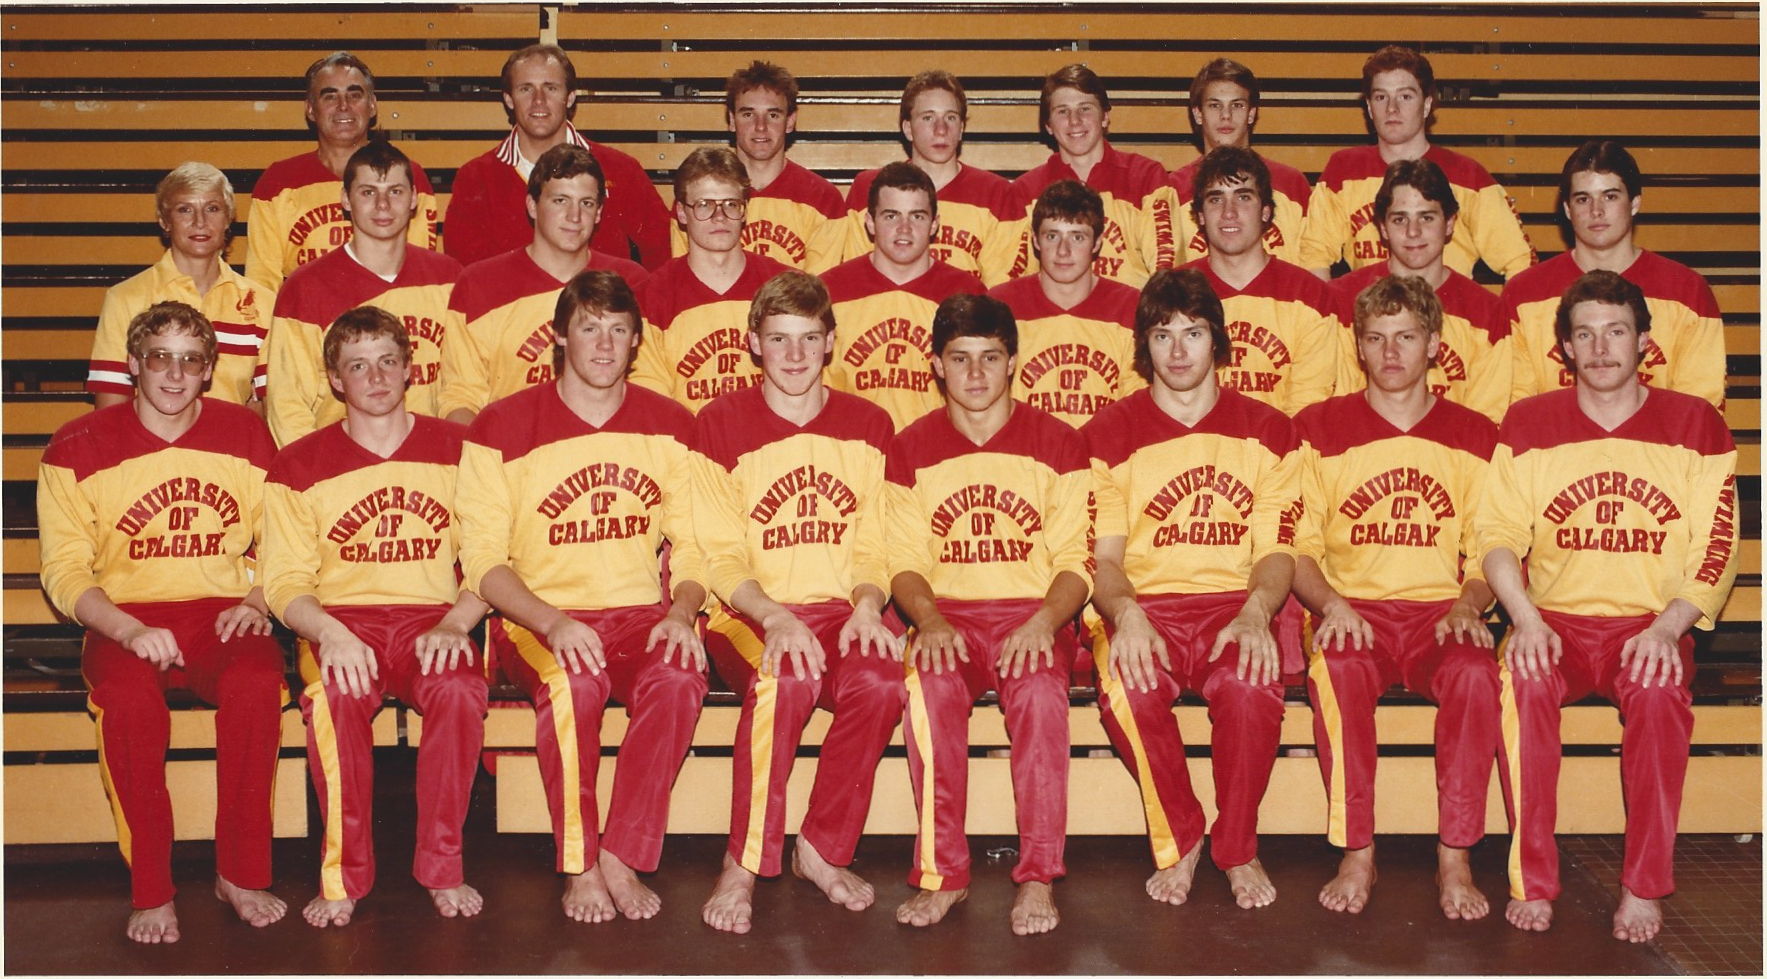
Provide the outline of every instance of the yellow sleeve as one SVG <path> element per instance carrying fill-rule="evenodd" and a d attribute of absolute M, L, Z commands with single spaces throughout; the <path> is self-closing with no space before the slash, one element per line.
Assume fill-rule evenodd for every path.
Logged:
<path fill-rule="evenodd" d="M 688 238 L 683 228 L 679 222 L 672 219 L 670 225 L 670 258 L 685 256 L 688 250 Z"/>
<path fill-rule="evenodd" d="M 105 362 L 126 363 L 128 357 L 127 344 L 127 329 L 134 316 L 143 310 L 130 308 L 116 287 L 107 290 L 103 298 L 90 358 L 94 362 Z"/>
<path fill-rule="evenodd" d="M 985 286 L 991 288 L 1009 281 L 1013 278 L 1012 270 L 1017 256 L 1018 242 L 1015 232 L 1016 228 L 1013 222 L 996 220 L 992 229 L 984 238 L 978 261 L 981 277 Z M 864 233 L 862 223 L 858 231 L 863 239 Z"/>
<path fill-rule="evenodd" d="M 81 595 L 97 585 L 96 563 L 99 546 L 97 517 L 90 500 L 82 493 L 73 470 L 60 466 L 39 464 L 36 495 L 41 585 L 54 606 L 70 619 L 74 619 L 74 606 Z"/>
<path fill-rule="evenodd" d="M 1510 332 L 1505 342 L 1509 345 L 1511 378 L 1509 403 L 1513 404 L 1533 395 L 1542 393 L 1539 374 L 1542 357 L 1535 347 L 1535 339 L 1518 319 L 1512 319 L 1509 324 Z"/>
<path fill-rule="evenodd" d="M 319 547 L 319 523 L 305 495 L 282 483 L 271 483 L 266 486 L 259 570 L 265 599 L 272 613 L 281 619 L 294 600 L 304 595 L 318 596 L 319 573 L 321 562 Z"/>
<path fill-rule="evenodd" d="M 1328 269 L 1343 257 L 1349 225 L 1349 221 L 1341 195 L 1331 189 L 1322 180 L 1313 186 L 1302 227 L 1298 265 L 1309 270 Z"/>
<path fill-rule="evenodd" d="M 1506 336 L 1485 348 L 1477 358 L 1469 357 L 1467 367 L 1468 377 L 1465 385 L 1464 406 L 1478 411 L 1499 425 L 1508 408 L 1514 387 L 1514 365 L 1510 337 Z"/>
<path fill-rule="evenodd" d="M 1336 315 L 1327 311 L 1307 325 L 1291 367 L 1285 413 L 1291 416 L 1306 407 L 1331 397 L 1336 383 L 1341 346 L 1340 335 L 1346 332 L 1338 323 Z"/>
<path fill-rule="evenodd" d="M 701 452 L 694 452 L 692 463 L 692 487 L 694 503 L 692 510 L 692 530 L 702 554 L 705 583 L 714 594 L 726 600 L 743 581 L 757 578 L 749 563 L 742 508 L 734 476 Z"/>
<path fill-rule="evenodd" d="M 1698 627 L 1710 629 L 1724 606 L 1738 572 L 1736 556 L 1738 544 L 1737 506 L 1735 482 L 1736 453 L 1734 449 L 1726 453 L 1699 456 L 1696 463 L 1688 511 L 1691 535 L 1683 581 L 1676 595 L 1694 605 L 1702 614 Z"/>
<path fill-rule="evenodd" d="M 1183 245 L 1176 237 L 1181 223 L 1176 213 L 1180 207 L 1177 190 L 1168 184 L 1151 191 L 1140 205 L 1144 217 L 1139 244 L 1141 253 L 1150 273 L 1182 264 L 1177 257 Z"/>
<path fill-rule="evenodd" d="M 1304 512 L 1301 491 L 1300 452 L 1291 451 L 1273 460 L 1261 475 L 1256 486 L 1250 525 L 1253 564 L 1272 554 L 1286 554 L 1293 556 L 1297 553 L 1296 542 L 1299 521 Z"/>
<path fill-rule="evenodd" d="M 444 418 L 458 408 L 475 412 L 482 411 L 489 402 L 489 359 L 481 345 L 475 331 L 470 328 L 462 311 L 451 308 L 446 313 L 446 326 L 441 349 L 441 383 L 439 413 Z"/>
<path fill-rule="evenodd" d="M 1484 579 L 1482 564 L 1484 553 L 1480 547 L 1477 524 L 1487 486 L 1490 463 L 1469 453 L 1466 457 L 1466 465 L 1470 468 L 1469 477 L 1465 482 L 1465 499 L 1461 501 L 1462 512 L 1460 526 L 1461 534 L 1460 549 L 1462 554 L 1461 579 L 1463 584 L 1467 581 Z"/>
<path fill-rule="evenodd" d="M 930 582 L 933 577 L 934 563 L 928 541 L 930 524 L 921 509 L 918 497 L 912 488 L 891 482 L 886 485 L 885 511 L 890 529 L 888 539 L 889 568 L 891 576 L 909 572 L 917 573 Z"/>
<path fill-rule="evenodd" d="M 1323 567 L 1327 558 L 1324 538 L 1323 515 L 1329 508 L 1322 470 L 1322 458 L 1310 442 L 1303 441 L 1298 452 L 1302 509 L 1295 536 L 1295 549 L 1298 555 L 1309 556 Z"/>
<path fill-rule="evenodd" d="M 421 192 L 417 195 L 418 209 L 418 216 L 408 224 L 407 239 L 410 244 L 432 251 L 440 251 L 440 241 L 437 228 L 439 210 L 437 196 L 433 192 L 425 193 Z"/>
<path fill-rule="evenodd" d="M 1047 510 L 1044 534 L 1051 553 L 1052 578 L 1062 572 L 1071 572 L 1084 580 L 1090 589 L 1093 579 L 1091 568 L 1093 536 L 1091 477 L 1089 469 L 1077 469 L 1056 475 L 1054 488 Z"/>
<path fill-rule="evenodd" d="M 1661 386 L 1703 398 L 1722 412 L 1725 403 L 1727 362 L 1722 320 L 1716 316 L 1703 316 L 1688 310 L 1686 322 L 1672 324 L 1673 350 L 1668 351 L 1670 375 Z"/>
<path fill-rule="evenodd" d="M 641 340 L 628 380 L 672 400 L 679 400 L 665 349 L 666 343 L 663 329 L 646 319 L 643 323 Z"/>
<path fill-rule="evenodd" d="M 1490 267 L 1508 279 L 1532 265 L 1534 260 L 1534 250 L 1504 188 L 1493 182 L 1476 193 L 1473 207 L 1461 215 L 1461 222 L 1471 234 L 1478 256 Z"/>
<path fill-rule="evenodd" d="M 849 243 L 850 226 L 846 217 L 831 219 L 825 217 L 820 219 L 806 241 L 806 256 L 803 270 L 814 275 L 820 275 L 842 262 Z"/>
<path fill-rule="evenodd" d="M 282 244 L 278 233 L 281 224 L 274 201 L 253 198 L 248 214 L 245 276 L 274 291 L 279 291 L 285 277 L 282 267 Z"/>
<path fill-rule="evenodd" d="M 313 325 L 288 317 L 278 316 L 273 319 L 262 349 L 262 359 L 266 367 L 265 414 L 276 443 L 280 448 L 317 429 L 320 398 L 329 396 L 319 331 Z"/>
<path fill-rule="evenodd" d="M 1030 220 L 1033 204 L 1027 204 L 1023 215 L 1000 224 L 997 232 L 1004 240 L 1011 258 L 1008 268 L 1008 279 L 1016 278 L 1037 273 L 1038 264 L 1031 240 L 1033 232 Z"/>
<path fill-rule="evenodd" d="M 499 451 L 472 441 L 463 442 L 456 492 L 456 513 L 462 525 L 459 558 L 465 586 L 480 595 L 484 576 L 496 567 L 509 565 L 513 508 L 506 466 Z"/>
<path fill-rule="evenodd" d="M 1354 329 L 1340 325 L 1337 334 L 1336 347 L 1337 351 L 1334 390 L 1338 394 L 1346 394 L 1361 390 L 1366 387 L 1366 376 L 1363 371 L 1356 344 Z"/>
<path fill-rule="evenodd" d="M 700 454 L 670 439 L 674 457 L 665 476 L 664 493 L 660 516 L 662 534 L 670 541 L 669 566 L 672 588 L 684 581 L 692 581 L 708 587 L 708 569 L 704 548 L 694 525 L 697 510 L 695 474 L 703 460 Z M 665 604 L 670 596 L 664 596 Z"/>
<path fill-rule="evenodd" d="M 1531 549 L 1533 533 L 1531 508 L 1521 489 L 1521 477 L 1510 447 L 1500 442 L 1496 447 L 1485 477 L 1477 506 L 1474 512 L 1474 548 L 1482 558 L 1500 548 L 1507 548 L 1519 559 L 1526 557 Z"/>
<path fill-rule="evenodd" d="M 1091 487 L 1094 498 L 1096 514 L 1096 537 L 1100 539 L 1112 537 L 1128 537 L 1127 503 L 1110 467 L 1103 459 L 1094 456 L 1091 460 Z"/>

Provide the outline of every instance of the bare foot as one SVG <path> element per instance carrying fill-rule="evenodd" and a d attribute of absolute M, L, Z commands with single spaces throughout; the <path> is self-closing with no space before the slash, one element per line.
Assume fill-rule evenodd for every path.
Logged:
<path fill-rule="evenodd" d="M 1059 923 L 1060 917 L 1053 898 L 1053 886 L 1051 882 L 1037 881 L 1026 881 L 1018 886 L 1010 917 L 1013 934 L 1021 936 L 1046 933 L 1054 930 Z"/>
<path fill-rule="evenodd" d="M 1522 900 L 1510 899 L 1506 911 L 1506 919 L 1516 928 L 1527 931 L 1545 932 L 1551 927 L 1553 910 L 1551 901 L 1546 899 Z"/>
<path fill-rule="evenodd" d="M 752 903 L 756 876 L 744 868 L 727 853 L 724 857 L 723 868 L 712 893 L 702 908 L 702 921 L 717 930 L 745 935 L 752 927 Z"/>
<path fill-rule="evenodd" d="M 1480 920 L 1489 914 L 1489 904 L 1484 894 L 1474 885 L 1466 849 L 1449 847 L 1438 842 L 1438 868 L 1436 879 L 1440 895 L 1440 906 L 1446 918 L 1453 920 Z"/>
<path fill-rule="evenodd" d="M 896 920 L 900 923 L 920 927 L 928 927 L 941 921 L 953 907 L 967 898 L 967 889 L 935 891 L 920 889 L 896 909 Z"/>
<path fill-rule="evenodd" d="M 134 941 L 148 944 L 177 942 L 180 934 L 173 903 L 169 901 L 152 909 L 132 910 L 126 926 L 126 936 Z"/>
<path fill-rule="evenodd" d="M 1613 937 L 1618 940 L 1640 943 L 1654 939 L 1661 929 L 1663 918 L 1659 900 L 1639 898 L 1622 884 L 1620 903 L 1613 917 Z"/>
<path fill-rule="evenodd" d="M 1231 891 L 1239 907 L 1248 909 L 1268 906 L 1276 899 L 1276 890 L 1257 858 L 1247 863 L 1227 869 L 1226 873 Z"/>
<path fill-rule="evenodd" d="M 1187 901 L 1188 894 L 1193 884 L 1195 871 L 1198 864 L 1203 840 L 1199 838 L 1198 842 L 1175 865 L 1156 871 L 1146 882 L 1146 891 L 1153 900 L 1180 906 Z"/>
<path fill-rule="evenodd" d="M 575 921 L 587 923 L 602 923 L 612 920 L 616 915 L 616 907 L 601 875 L 599 867 L 591 867 L 584 873 L 567 876 L 567 883 L 561 902 L 566 917 Z"/>
<path fill-rule="evenodd" d="M 319 928 L 335 926 L 341 927 L 350 923 L 357 901 L 347 898 L 334 900 L 325 898 L 321 895 L 316 897 L 304 907 L 303 916 L 310 925 Z"/>
<path fill-rule="evenodd" d="M 1374 859 L 1374 848 L 1372 844 L 1364 848 L 1345 850 L 1337 875 L 1323 887 L 1318 896 L 1319 903 L 1329 910 L 1354 914 L 1364 910 L 1377 877 Z"/>
<path fill-rule="evenodd" d="M 438 914 L 444 918 L 471 917 L 481 912 L 484 906 L 484 900 L 479 891 L 467 884 L 463 883 L 449 888 L 432 888 L 428 890 Z"/>
<path fill-rule="evenodd" d="M 641 882 L 636 873 L 615 856 L 604 849 L 599 851 L 598 863 L 604 883 L 617 909 L 627 918 L 633 920 L 653 918 L 661 909 L 661 900 L 657 894 Z"/>
<path fill-rule="evenodd" d="M 214 893 L 217 898 L 231 905 L 240 919 L 255 927 L 264 927 L 281 919 L 287 912 L 287 903 L 265 890 L 255 890 L 240 888 L 217 874 L 215 881 Z"/>
<path fill-rule="evenodd" d="M 813 846 L 800 834 L 794 846 L 791 868 L 794 875 L 814 883 L 831 902 L 854 911 L 861 911 L 871 906 L 875 899 L 874 887 L 848 868 L 835 866 L 827 862 Z"/>

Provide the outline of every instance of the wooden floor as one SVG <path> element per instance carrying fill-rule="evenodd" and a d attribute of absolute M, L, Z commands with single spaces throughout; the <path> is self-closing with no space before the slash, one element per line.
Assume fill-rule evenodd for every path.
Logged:
<path fill-rule="evenodd" d="M 1262 856 L 1281 892 L 1276 905 L 1254 913 L 1233 908 L 1223 877 L 1206 868 L 1189 906 L 1157 907 L 1140 890 L 1149 860 L 1143 840 L 1129 837 L 1073 838 L 1068 849 L 1069 876 L 1056 888 L 1064 922 L 1052 937 L 1016 939 L 1007 930 L 1011 838 L 973 839 L 977 879 L 970 899 L 939 927 L 916 933 L 894 924 L 890 908 L 906 895 L 907 837 L 872 837 L 863 842 L 856 867 L 879 886 L 879 907 L 857 914 L 828 905 L 810 885 L 788 878 L 762 884 L 756 910 L 765 927 L 746 937 L 719 936 L 698 921 L 698 907 L 715 875 L 723 840 L 709 836 L 670 837 L 662 871 L 650 880 L 665 901 L 662 915 L 650 921 L 570 926 L 558 913 L 549 837 L 494 833 L 491 778 L 480 777 L 469 827 L 468 877 L 486 893 L 488 910 L 474 921 L 440 921 L 408 873 L 411 772 L 397 752 L 386 755 L 376 796 L 381 882 L 348 928 L 318 933 L 293 917 L 259 933 L 237 922 L 209 895 L 210 853 L 206 843 L 179 843 L 174 853 L 184 940 L 174 946 L 136 947 L 121 937 L 128 879 L 114 848 L 103 844 L 6 847 L 4 970 L 16 974 L 310 973 L 1003 974 L 1657 974 L 1688 971 L 1663 945 L 1625 946 L 1607 937 L 1612 885 L 1568 856 L 1555 928 L 1546 935 L 1522 935 L 1495 916 L 1479 923 L 1447 923 L 1434 909 L 1433 840 L 1417 836 L 1382 837 L 1382 879 L 1370 908 L 1354 919 L 1323 911 L 1312 897 L 1334 866 L 1336 853 L 1315 837 L 1266 838 Z M 277 892 L 297 906 L 313 895 L 318 841 L 305 838 L 276 843 Z M 1474 853 L 1479 885 L 1491 896 L 1502 895 L 1505 837 L 1493 837 Z M 1704 878 L 1684 865 L 1681 901 Z M 1752 888 L 1760 890 L 1758 846 Z"/>

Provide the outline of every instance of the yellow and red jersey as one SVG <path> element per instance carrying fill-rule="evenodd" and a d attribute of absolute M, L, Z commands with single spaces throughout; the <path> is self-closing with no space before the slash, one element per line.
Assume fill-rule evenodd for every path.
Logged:
<path fill-rule="evenodd" d="M 1098 257 L 1092 265 L 1098 275 L 1140 289 L 1154 269 L 1153 257 L 1143 253 L 1143 240 L 1170 240 L 1174 230 L 1169 225 L 1157 226 L 1159 216 L 1148 211 L 1149 199 L 1165 184 L 1166 168 L 1149 157 L 1117 150 L 1106 142 L 1103 156 L 1082 182 L 1074 170 L 1055 153 L 1044 163 L 1020 176 L 1012 184 L 1018 218 L 1016 256 L 1009 278 L 1034 273 L 1038 265 L 1032 245 L 1031 215 L 1037 196 L 1051 184 L 1064 180 L 1076 180 L 1098 192 L 1103 200 L 1105 220 Z M 1146 225 L 1156 223 L 1151 231 Z"/>
<path fill-rule="evenodd" d="M 260 531 L 264 479 L 275 449 L 262 419 L 240 406 L 205 397 L 195 424 L 175 441 L 165 441 L 142 426 L 133 403 L 118 404 L 74 418 L 56 431 L 39 464 L 36 503 L 42 586 L 56 608 L 72 619 L 78 598 L 92 587 L 102 588 L 112 603 L 168 602 L 220 597 L 243 598 L 253 586 L 248 553 Z"/>
<path fill-rule="evenodd" d="M 818 273 L 840 262 L 847 232 L 844 222 L 847 213 L 839 191 L 823 177 L 788 159 L 781 174 L 764 189 L 754 190 L 748 200 L 744 223 L 739 239 L 743 250 L 775 260 L 792 268 Z M 688 237 L 678 222 L 672 225 L 671 250 L 673 257 L 683 257 L 688 251 Z"/>
<path fill-rule="evenodd" d="M 1526 559 L 1529 595 L 1539 609 L 1589 616 L 1617 617 L 1659 615 L 1675 597 L 1685 599 L 1701 612 L 1700 626 L 1709 628 L 1722 608 L 1737 572 L 1736 448 L 1723 419 L 1711 405 L 1692 395 L 1651 388 L 1641 409 L 1610 433 L 1581 411 L 1574 388 L 1537 395 L 1513 405 L 1503 424 L 1475 521 L 1478 551 L 1487 554 L 1501 546 Z"/>
<path fill-rule="evenodd" d="M 1443 312 L 1441 347 L 1427 377 L 1431 393 L 1482 413 L 1495 424 L 1500 422 L 1510 403 L 1511 363 L 1509 324 L 1496 295 L 1462 274 L 1447 268 L 1447 279 L 1435 291 Z M 1333 281 L 1330 286 L 1338 305 L 1343 351 L 1338 363 L 1336 393 L 1345 394 L 1364 390 L 1368 383 L 1357 353 L 1354 326 L 1354 300 L 1361 291 L 1390 273 L 1387 263 L 1368 266 Z"/>
<path fill-rule="evenodd" d="M 1144 389 L 1105 409 L 1082 429 L 1090 455 L 1098 537 L 1125 537 L 1124 569 L 1137 594 L 1205 594 L 1246 590 L 1254 564 L 1272 554 L 1294 554 L 1301 511 L 1299 442 L 1291 420 L 1276 409 L 1226 388 L 1213 408 L 1192 427 L 1169 416 Z"/>
<path fill-rule="evenodd" d="M 480 411 L 491 402 L 529 387 L 552 382 L 555 339 L 552 318 L 560 292 L 566 284 L 535 264 L 523 246 L 466 267 L 451 292 L 446 329 L 441 347 L 442 362 L 438 412 L 443 417 L 456 410 Z M 614 271 L 635 291 L 649 274 L 635 262 L 591 250 L 585 269 Z"/>
<path fill-rule="evenodd" d="M 1647 346 L 1639 367 L 1639 379 L 1650 386 L 1693 394 L 1723 409 L 1727 370 L 1723 325 L 1715 298 L 1706 280 L 1686 266 L 1644 249 L 1634 261 L 1621 275 L 1643 292 L 1652 323 Z M 1568 251 L 1514 278 L 1503 291 L 1500 304 L 1510 333 L 1513 368 L 1512 401 L 1575 384 L 1575 371 L 1567 366 L 1553 328 L 1561 295 L 1584 273 Z"/>
<path fill-rule="evenodd" d="M 959 173 L 937 192 L 938 227 L 928 250 L 935 259 L 976 275 L 989 287 L 1008 281 L 1017 253 L 1022 208 L 1014 208 L 1014 194 L 1010 182 L 995 173 L 959 163 Z M 866 170 L 856 176 L 846 196 L 846 231 L 842 259 L 849 260 L 871 253 L 874 243 L 865 228 L 869 194 L 879 170 Z"/>
<path fill-rule="evenodd" d="M 1036 409 L 1016 404 L 1005 426 L 983 445 L 977 446 L 955 428 L 946 412 L 931 413 L 898 434 L 892 442 L 886 468 L 891 575 L 914 571 L 926 579 L 937 598 L 962 600 L 1043 599 L 1058 573 L 1072 572 L 1090 584 L 1091 526 L 1088 465 L 1083 439 L 1071 426 Z"/>
<path fill-rule="evenodd" d="M 762 388 L 754 387 L 723 396 L 706 407 L 696 418 L 693 525 L 704 560 L 708 587 L 726 602 L 741 583 L 753 579 L 770 598 L 781 603 L 804 604 L 849 599 L 855 587 L 869 583 L 888 595 L 890 579 L 885 551 L 885 462 L 893 427 L 883 410 L 857 397 L 832 390 L 818 416 L 801 427 L 781 417 L 766 404 Z"/>
<path fill-rule="evenodd" d="M 265 597 L 272 612 L 282 617 L 292 600 L 310 594 L 324 606 L 453 604 L 460 595 L 456 565 L 460 531 L 454 497 L 465 427 L 439 419 L 416 415 L 405 441 L 385 459 L 356 443 L 338 422 L 313 432 L 281 450 L 270 467 L 265 488 L 265 527 L 260 564 Z"/>
<path fill-rule="evenodd" d="M 944 404 L 931 368 L 931 327 L 938 305 L 951 295 L 962 293 L 981 294 L 985 289 L 975 275 L 934 260 L 927 272 L 901 285 L 881 274 L 868 254 L 841 264 L 821 276 L 830 293 L 836 325 L 833 353 L 824 380 L 833 389 L 855 394 L 885 409 L 897 431 Z"/>
<path fill-rule="evenodd" d="M 127 332 L 132 318 L 158 302 L 181 301 L 205 314 L 216 332 L 217 354 L 208 396 L 240 405 L 253 398 L 253 376 L 274 309 L 275 292 L 248 279 L 217 257 L 218 277 L 207 293 L 198 295 L 193 279 L 179 271 L 169 250 L 158 263 L 106 290 L 93 343 L 86 388 L 89 392 L 131 395 L 135 389 L 128 371 Z"/>
<path fill-rule="evenodd" d="M 1441 398 L 1406 432 L 1379 415 L 1359 393 L 1335 397 L 1301 412 L 1294 420 L 1300 440 L 1303 516 L 1297 536 L 1297 550 L 1317 561 L 1331 587 L 1344 598 L 1436 602 L 1457 598 L 1464 580 L 1484 577 L 1473 536 L 1474 517 L 1497 435 L 1497 425 L 1475 411 Z"/>
<path fill-rule="evenodd" d="M 279 446 L 285 446 L 307 434 L 343 418 L 346 409 L 329 384 L 323 358 L 323 335 L 338 316 L 358 306 L 373 305 L 401 319 L 411 342 L 411 380 L 404 399 L 408 409 L 419 414 L 440 415 L 441 348 L 452 288 L 461 271 L 458 262 L 447 256 L 407 244 L 404 264 L 391 283 L 363 265 L 342 248 L 294 271 L 277 297 L 274 321 L 264 345 L 260 369 L 267 420 Z"/>
<path fill-rule="evenodd" d="M 748 348 L 746 339 L 749 304 L 763 283 L 788 267 L 763 255 L 748 254 L 740 277 L 722 294 L 711 289 L 691 270 L 685 257 L 672 259 L 647 278 L 635 292 L 644 318 L 643 337 L 629 378 L 635 383 L 672 398 L 695 413 L 719 395 L 761 383 L 760 369 Z"/>
<path fill-rule="evenodd" d="M 1388 167 L 1375 144 L 1339 150 L 1331 156 L 1313 189 L 1302 232 L 1299 264 L 1307 269 L 1328 268 L 1341 259 L 1353 270 L 1389 260 L 1374 214 L 1374 201 Z M 1445 265 L 1468 276 L 1479 259 L 1500 275 L 1511 278 L 1535 262 L 1534 250 L 1507 193 L 1478 161 L 1433 144 L 1422 157 L 1438 165 L 1447 177 L 1459 209 L 1456 227 L 1444 253 Z"/>
<path fill-rule="evenodd" d="M 1207 240 L 1194 218 L 1191 208 L 1195 196 L 1194 181 L 1202 160 L 1201 156 L 1167 175 L 1166 185 L 1153 193 L 1146 206 L 1152 218 L 1144 227 L 1143 254 L 1149 257 L 1153 269 L 1174 268 L 1207 256 L 1209 251 Z M 1312 189 L 1302 172 L 1258 153 L 1270 171 L 1273 201 L 1273 217 L 1263 236 L 1264 249 L 1274 257 L 1299 265 L 1301 231 Z"/>
<path fill-rule="evenodd" d="M 1012 393 L 1015 398 L 1047 412 L 1078 428 L 1104 407 L 1148 385 L 1134 369 L 1134 317 L 1140 294 L 1135 289 L 1101 277 L 1090 295 L 1070 309 L 1062 309 L 1046 296 L 1036 274 L 991 289 L 989 294 L 1010 306 L 1018 328 L 1018 347 Z"/>
<path fill-rule="evenodd" d="M 674 581 L 704 581 L 703 564 L 691 527 L 691 414 L 667 398 L 629 384 L 621 407 L 599 428 L 582 421 L 560 398 L 555 384 L 531 388 L 491 404 L 473 420 L 462 450 L 456 510 L 462 525 L 460 561 L 467 587 L 479 591 L 486 572 L 507 564 L 537 597 L 559 609 L 586 611 L 663 602 L 658 551 L 665 536 L 672 544 L 670 566 Z"/>
<path fill-rule="evenodd" d="M 283 280 L 298 268 L 344 245 L 352 236 L 352 225 L 342 205 L 343 180 L 326 168 L 314 151 L 274 163 L 264 171 L 253 187 L 247 229 L 246 276 L 274 291 L 281 291 Z M 411 173 L 418 209 L 410 224 L 406 239 L 414 246 L 434 251 L 437 247 L 438 201 L 423 168 L 412 160 Z"/>
<path fill-rule="evenodd" d="M 1306 406 L 1323 401 L 1333 393 L 1342 346 L 1336 302 L 1325 283 L 1300 267 L 1272 258 L 1261 272 L 1241 290 L 1217 276 L 1205 258 L 1184 267 L 1203 272 L 1222 304 L 1227 333 L 1235 345 L 1231 361 L 1216 372 L 1221 385 L 1273 406 L 1291 416 Z"/>

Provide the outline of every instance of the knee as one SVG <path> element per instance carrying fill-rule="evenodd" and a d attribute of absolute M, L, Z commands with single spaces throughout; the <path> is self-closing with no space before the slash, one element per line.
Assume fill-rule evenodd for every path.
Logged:
<path fill-rule="evenodd" d="M 864 669 L 852 670 L 841 680 L 837 709 L 847 709 L 851 706 L 861 710 L 901 711 L 905 698 L 905 686 L 900 668 L 880 669 L 871 666 L 869 661 Z"/>
<path fill-rule="evenodd" d="M 1500 686 L 1496 661 L 1488 655 L 1476 653 L 1450 656 L 1442 662 L 1433 680 L 1431 692 L 1439 702 L 1452 698 L 1496 701 Z"/>
<path fill-rule="evenodd" d="M 458 669 L 435 675 L 424 690 L 422 708 L 425 714 L 465 717 L 483 716 L 488 711 L 488 689 L 486 679 L 474 669 Z"/>
<path fill-rule="evenodd" d="M 253 700 L 264 699 L 280 704 L 285 696 L 285 675 L 280 655 L 256 655 L 237 659 L 224 670 L 218 681 L 218 695 L 222 704 L 238 699 Z"/>
<path fill-rule="evenodd" d="M 1232 668 L 1223 668 L 1212 675 L 1203 692 L 1210 706 L 1211 714 L 1219 714 L 1227 718 L 1240 717 L 1251 719 L 1280 721 L 1283 711 L 1283 688 L 1278 681 L 1258 684 L 1242 678 Z"/>
<path fill-rule="evenodd" d="M 164 694 L 156 687 L 150 684 L 118 679 L 94 684 L 89 693 L 90 704 L 107 717 L 128 722 L 131 726 L 152 724 L 161 727 L 169 727 L 169 713 Z"/>
<path fill-rule="evenodd" d="M 697 704 L 703 701 L 709 687 L 708 678 L 704 672 L 678 662 L 665 663 L 658 661 L 647 670 L 642 686 L 645 700 L 659 699 L 674 703 L 688 703 Z"/>
<path fill-rule="evenodd" d="M 1665 718 L 1678 719 L 1684 717 L 1691 723 L 1691 690 L 1684 684 L 1658 682 L 1648 687 L 1638 682 L 1628 680 L 1623 673 L 1618 683 L 1618 705 L 1626 722 Z"/>

